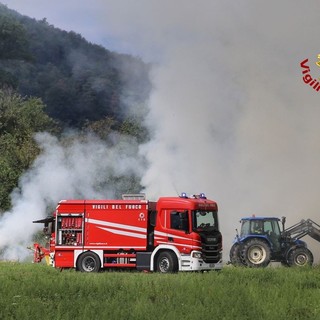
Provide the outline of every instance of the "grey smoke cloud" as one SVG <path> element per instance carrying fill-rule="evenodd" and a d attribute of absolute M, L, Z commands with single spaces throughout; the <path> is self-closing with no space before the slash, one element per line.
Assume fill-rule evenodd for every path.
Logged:
<path fill-rule="evenodd" d="M 88 135 L 80 139 L 73 138 L 67 144 L 65 140 L 61 141 L 47 133 L 40 133 L 35 136 L 38 143 L 42 150 L 41 155 L 37 158 L 32 167 L 20 178 L 19 188 L 12 193 L 13 208 L 0 218 L 0 235 L 1 259 L 17 259 L 22 260 L 30 256 L 26 248 L 32 244 L 32 235 L 43 227 L 38 224 L 33 224 L 32 221 L 40 219 L 52 213 L 60 199 L 80 199 L 115 198 L 117 189 L 128 187 L 124 181 L 121 186 L 114 183 L 112 178 L 127 175 L 141 175 L 143 166 L 142 158 L 137 157 L 137 150 L 138 146 L 134 139 L 124 136 L 117 135 L 113 137 L 115 144 L 110 146 L 93 136 Z"/>
<path fill-rule="evenodd" d="M 149 162 L 148 168 L 142 172 L 142 182 L 149 197 L 154 198 L 183 191 L 191 193 L 204 192 L 219 203 L 221 224 L 227 253 L 240 217 L 253 214 L 260 215 L 287 216 L 288 226 L 304 218 L 311 218 L 319 222 L 317 205 L 320 155 L 318 140 L 320 129 L 318 122 L 320 111 L 318 93 L 303 83 L 300 62 L 308 57 L 312 63 L 312 73 L 316 78 L 320 73 L 314 63 L 319 52 L 317 27 L 319 7 L 318 1 L 303 3 L 298 1 L 260 2 L 246 0 L 241 2 L 204 0 L 198 1 L 146 1 L 82 1 L 80 7 L 77 0 L 67 1 L 67 8 L 54 2 L 37 0 L 32 3 L 46 3 L 48 8 L 41 11 L 53 23 L 65 27 L 64 17 L 79 12 L 79 18 L 71 28 L 86 36 L 91 35 L 95 42 L 111 46 L 125 52 L 132 53 L 155 63 L 152 75 L 154 89 L 150 99 L 150 111 L 145 120 L 153 134 L 151 142 L 140 147 L 140 152 Z M 316 256 L 319 248 L 310 239 L 306 239 L 313 247 Z M 82 15 L 87 9 L 88 15 Z M 38 11 L 36 6 L 31 10 Z"/>

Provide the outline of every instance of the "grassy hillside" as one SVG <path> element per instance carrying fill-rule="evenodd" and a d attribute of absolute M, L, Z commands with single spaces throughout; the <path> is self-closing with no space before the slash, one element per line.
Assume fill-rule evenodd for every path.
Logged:
<path fill-rule="evenodd" d="M 227 267 L 220 272 L 198 273 L 182 273 L 165 275 L 153 273 L 125 272 L 104 272 L 96 274 L 85 274 L 69 270 L 59 271 L 45 265 L 10 263 L 0 263 L 0 296 L 0 319 L 169 319 L 315 319 L 320 319 L 320 267 L 303 269 L 287 268 L 247 269 Z"/>

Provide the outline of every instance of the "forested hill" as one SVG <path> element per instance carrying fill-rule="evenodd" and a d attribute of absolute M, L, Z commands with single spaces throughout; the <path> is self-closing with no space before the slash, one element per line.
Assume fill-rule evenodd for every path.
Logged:
<path fill-rule="evenodd" d="M 110 51 L 102 47 L 88 42 L 80 34 L 61 30 L 51 25 L 44 19 L 40 21 L 24 16 L 0 3 L 0 182 L 0 215 L 11 207 L 11 191 L 19 189 L 19 180 L 22 174 L 30 168 L 40 153 L 40 149 L 34 138 L 36 133 L 45 131 L 57 137 L 63 146 L 72 145 L 74 141 L 82 141 L 93 134 L 98 137 L 109 149 L 118 146 L 119 139 L 128 139 L 132 148 L 138 149 L 139 144 L 147 140 L 148 132 L 143 126 L 143 119 L 146 112 L 146 103 L 151 87 L 149 80 L 149 66 L 139 58 Z M 135 172 L 115 172 L 111 169 L 99 171 L 97 189 L 104 190 L 110 185 L 116 195 L 131 192 L 137 192 L 142 189 L 139 184 L 140 178 Z M 124 157 L 123 150 L 120 157 Z"/>
<path fill-rule="evenodd" d="M 80 128 L 85 124 L 107 118 L 112 119 L 116 125 L 120 126 L 123 121 L 134 118 L 139 120 L 144 110 L 144 104 L 149 94 L 150 84 L 148 76 L 149 66 L 138 58 L 109 51 L 101 46 L 90 43 L 74 31 L 67 32 L 53 26 L 45 19 L 38 21 L 29 17 L 24 16 L 0 3 L 0 86 L 13 88 L 23 96 L 40 97 L 46 106 L 45 112 L 51 117 L 59 122 L 61 126 L 68 126 Z"/>

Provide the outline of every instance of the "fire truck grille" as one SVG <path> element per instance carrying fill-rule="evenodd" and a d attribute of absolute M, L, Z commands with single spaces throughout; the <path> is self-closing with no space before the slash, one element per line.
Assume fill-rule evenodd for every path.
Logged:
<path fill-rule="evenodd" d="M 216 263 L 220 261 L 221 257 L 221 250 L 220 246 L 203 246 L 202 249 L 202 257 L 205 263 Z"/>
<path fill-rule="evenodd" d="M 220 234 L 213 237 L 213 236 L 202 237 L 202 257 L 205 263 L 216 263 L 220 261 L 221 259 L 222 243 L 222 239 L 221 234 Z"/>

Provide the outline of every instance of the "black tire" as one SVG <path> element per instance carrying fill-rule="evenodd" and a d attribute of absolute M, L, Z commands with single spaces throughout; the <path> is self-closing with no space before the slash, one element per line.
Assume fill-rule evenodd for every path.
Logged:
<path fill-rule="evenodd" d="M 77 269 L 82 272 L 99 272 L 101 264 L 100 259 L 96 253 L 89 251 L 80 255 L 77 262 Z"/>
<path fill-rule="evenodd" d="M 156 271 L 162 273 L 174 273 L 178 271 L 178 261 L 176 255 L 171 251 L 162 251 L 158 256 L 156 260 Z"/>
<path fill-rule="evenodd" d="M 288 265 L 291 267 L 295 267 L 312 266 L 313 262 L 313 256 L 312 252 L 309 249 L 302 247 L 298 248 L 297 248 L 290 251 L 288 255 Z"/>
<path fill-rule="evenodd" d="M 234 243 L 236 244 L 233 244 L 230 250 L 230 261 L 233 266 L 245 266 L 241 258 L 241 248 L 239 243 Z"/>
<path fill-rule="evenodd" d="M 253 238 L 255 239 L 248 240 L 245 244 L 244 242 L 241 252 L 241 257 L 244 263 L 249 267 L 259 268 L 260 267 L 267 267 L 270 262 L 271 253 L 270 248 L 268 244 L 262 240 Z"/>

